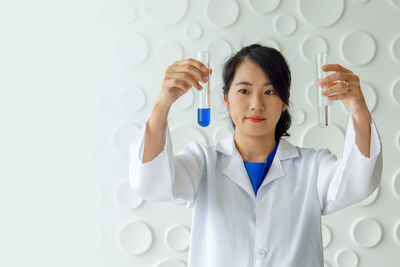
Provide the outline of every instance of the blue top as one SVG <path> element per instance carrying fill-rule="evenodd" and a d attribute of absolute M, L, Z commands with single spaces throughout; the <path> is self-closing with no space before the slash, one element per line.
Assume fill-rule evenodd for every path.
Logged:
<path fill-rule="evenodd" d="M 279 142 L 280 141 L 276 141 L 276 144 L 273 150 L 268 156 L 265 162 L 250 162 L 244 161 L 245 166 L 248 174 L 251 180 L 252 185 L 256 196 L 257 196 L 257 193 L 258 189 L 262 183 L 272 164 Z"/>

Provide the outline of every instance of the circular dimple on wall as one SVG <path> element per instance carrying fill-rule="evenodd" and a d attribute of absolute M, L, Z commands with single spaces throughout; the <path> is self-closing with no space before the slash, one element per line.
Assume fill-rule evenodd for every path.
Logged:
<path fill-rule="evenodd" d="M 372 194 L 362 201 L 358 203 L 357 202 L 357 206 L 364 207 L 368 206 L 375 202 L 378 196 L 380 191 L 380 187 L 378 186 Z"/>
<path fill-rule="evenodd" d="M 211 97 L 212 116 L 211 119 L 214 118 L 226 121 L 229 117 L 229 113 L 223 103 L 223 87 L 222 83 L 218 82 L 218 84 L 214 85 L 212 85 L 211 90 L 213 92 L 218 92 L 216 96 L 215 95 Z"/>
<path fill-rule="evenodd" d="M 129 154 L 129 148 L 131 143 L 139 132 L 141 130 L 138 126 L 130 124 L 127 124 L 116 127 L 112 134 L 112 142 L 114 149 L 116 149 L 123 157 L 128 158 Z"/>
<path fill-rule="evenodd" d="M 390 2 L 392 5 L 393 6 L 397 8 L 400 8 L 400 0 L 390 0 Z"/>
<path fill-rule="evenodd" d="M 127 224 L 122 227 L 119 233 L 119 241 L 120 245 L 124 251 L 131 255 L 139 255 L 143 254 L 148 251 L 151 246 L 153 242 L 153 235 L 151 230 L 148 225 L 141 221 L 134 221 L 136 222 L 131 222 Z"/>
<path fill-rule="evenodd" d="M 117 54 L 122 62 L 123 62 L 129 66 L 136 66 L 144 62 L 148 55 L 149 51 L 149 47 L 148 43 L 146 39 L 143 34 L 129 32 L 121 37 L 117 44 Z"/>
<path fill-rule="evenodd" d="M 400 243 L 400 219 L 396 224 L 393 229 L 394 238 L 399 245 Z"/>
<path fill-rule="evenodd" d="M 127 209 L 135 209 L 139 207 L 144 201 L 141 197 L 137 196 L 133 191 L 129 183 L 128 182 L 124 182 L 119 185 L 118 186 L 115 191 L 115 198 L 117 202 L 122 208 Z"/>
<path fill-rule="evenodd" d="M 369 0 L 354 0 L 352 1 L 358 4 L 365 4 L 369 2 Z"/>
<path fill-rule="evenodd" d="M 119 99 L 122 107 L 129 112 L 136 112 L 142 110 L 146 102 L 146 96 L 145 92 L 142 88 L 135 86 L 128 86 L 121 91 Z"/>
<path fill-rule="evenodd" d="M 327 41 L 322 37 L 320 36 L 310 36 L 303 40 L 300 47 L 301 47 L 300 51 L 301 51 L 302 56 L 307 60 L 311 62 L 315 62 L 315 54 L 318 53 L 328 53 L 329 50 Z"/>
<path fill-rule="evenodd" d="M 190 230 L 187 226 L 183 225 L 173 225 L 166 231 L 165 240 L 167 246 L 171 249 L 179 252 L 188 249 L 189 245 L 190 237 Z"/>
<path fill-rule="evenodd" d="M 324 224 L 322 224 L 322 228 L 323 244 L 323 248 L 326 248 L 331 242 L 332 235 L 331 234 L 331 230 Z"/>
<path fill-rule="evenodd" d="M 396 145 L 399 150 L 400 148 L 400 132 L 398 132 L 395 139 Z"/>
<path fill-rule="evenodd" d="M 210 57 L 210 67 L 213 68 L 213 74 L 211 75 L 216 75 L 216 73 L 214 73 L 215 67 L 213 66 L 222 66 L 226 59 L 229 58 L 232 53 L 232 48 L 229 42 L 225 40 L 221 39 L 216 39 L 218 40 L 210 41 L 206 46 L 206 50 L 210 51 L 211 56 Z"/>
<path fill-rule="evenodd" d="M 157 57 L 159 62 L 163 68 L 171 64 L 175 61 L 180 60 L 182 60 L 184 55 L 183 49 L 181 45 L 174 41 L 166 41 L 159 46 L 157 53 Z"/>
<path fill-rule="evenodd" d="M 179 110 L 181 111 L 186 110 L 191 107 L 192 107 L 194 100 L 195 96 L 194 95 L 194 90 L 198 91 L 192 87 L 191 89 L 190 89 L 185 93 L 177 99 L 171 107 L 171 111 L 176 110 L 174 109 Z"/>
<path fill-rule="evenodd" d="M 336 264 L 340 267 L 357 267 L 359 263 L 359 257 L 357 253 L 355 251 L 351 250 L 341 250 L 336 254 L 335 259 Z"/>
<path fill-rule="evenodd" d="M 328 127 L 324 128 L 319 127 L 318 125 L 314 125 L 306 130 L 305 131 L 302 137 L 302 146 L 307 147 L 311 147 L 317 149 L 327 148 L 334 154 L 339 158 L 342 153 L 344 144 L 344 140 L 345 136 L 343 132 L 339 127 L 332 123 Z M 329 140 L 329 142 L 326 141 Z"/>
<path fill-rule="evenodd" d="M 248 3 L 250 7 L 254 12 L 266 14 L 270 13 L 276 10 L 280 4 L 281 1 L 279 0 L 272 0 L 268 1 L 262 0 L 249 0 Z"/>
<path fill-rule="evenodd" d="M 398 80 L 395 80 L 392 86 L 392 95 L 393 99 L 398 103 L 396 104 L 400 104 L 400 78 L 396 79 Z"/>
<path fill-rule="evenodd" d="M 289 14 L 285 14 L 277 17 L 275 19 L 273 23 L 275 32 L 283 36 L 289 36 L 293 34 L 296 30 L 297 26 L 297 22 L 294 16 L 293 16 Z"/>
<path fill-rule="evenodd" d="M 305 112 L 301 109 L 300 108 L 296 108 L 292 113 L 292 118 L 294 125 L 299 126 L 303 124 L 305 120 L 306 116 Z"/>
<path fill-rule="evenodd" d="M 400 197 L 400 170 L 394 175 L 393 179 L 392 188 L 394 195 L 396 195 L 399 199 Z M 400 134 L 399 135 L 400 137 Z"/>
<path fill-rule="evenodd" d="M 206 16 L 211 23 L 216 26 L 222 28 L 230 26 L 234 24 L 237 20 L 239 16 L 239 7 L 236 1 L 232 0 L 209 0 L 206 5 Z M 223 12 L 220 11 L 223 10 Z"/>
<path fill-rule="evenodd" d="M 192 24 L 188 24 L 185 29 L 185 33 L 187 37 L 193 40 L 195 40 L 201 37 L 202 33 L 202 28 L 200 24 L 196 23 L 190 23 Z"/>
<path fill-rule="evenodd" d="M 373 219 L 366 218 L 362 218 L 355 222 L 352 227 L 351 234 L 353 241 L 357 244 L 361 246 L 366 248 L 370 248 L 376 246 L 382 239 L 383 232 L 382 228 L 378 222 Z"/>
<path fill-rule="evenodd" d="M 219 142 L 220 140 L 225 138 L 229 136 L 233 133 L 229 128 L 223 127 L 219 127 L 221 128 L 216 129 L 213 135 L 213 139 L 215 143 Z"/>
<path fill-rule="evenodd" d="M 183 262 L 180 260 L 176 260 L 172 259 L 174 260 L 165 260 L 157 264 L 153 266 L 155 267 L 187 267 L 187 264 Z"/>
<path fill-rule="evenodd" d="M 340 47 L 340 51 L 342 58 L 349 63 L 357 66 L 361 66 L 366 64 L 370 62 L 374 57 L 376 53 L 376 44 L 374 38 L 368 33 L 360 31 L 351 33 L 344 37 L 341 43 Z"/>
<path fill-rule="evenodd" d="M 300 14 L 305 21 L 311 25 L 317 27 L 325 27 L 330 26 L 337 22 L 343 14 L 344 8 L 344 0 L 319 1 L 321 0 L 301 0 L 298 2 Z M 318 12 L 315 11 L 318 10 Z"/>
<path fill-rule="evenodd" d="M 307 87 L 306 92 L 306 100 L 316 108 L 318 104 L 317 103 L 317 87 L 314 81 L 312 83 L 311 81 Z M 332 101 L 329 101 L 328 99 L 328 105 L 331 105 Z M 331 74 L 330 73 L 329 71 L 327 75 Z"/>
<path fill-rule="evenodd" d="M 174 24 L 178 22 L 186 15 L 188 8 L 188 0 L 167 0 L 169 1 L 162 0 L 145 0 L 144 3 L 144 9 L 147 14 L 151 19 L 160 24 L 165 25 L 170 25 Z"/>
<path fill-rule="evenodd" d="M 120 7 L 119 12 L 120 18 L 121 18 L 123 22 L 130 24 L 134 23 L 137 17 L 137 12 L 135 7 L 133 6 L 128 6 L 124 5 Z"/>
<path fill-rule="evenodd" d="M 206 138 L 202 132 L 196 128 L 190 125 L 183 125 L 175 128 L 171 130 L 171 138 L 172 140 L 174 153 L 177 153 L 187 145 L 193 141 L 199 141 L 203 143 L 203 144 L 207 144 Z M 197 117 L 196 115 L 195 122 L 197 125 Z M 197 126 L 200 127 L 202 126 Z"/>
<path fill-rule="evenodd" d="M 373 86 L 366 82 L 360 81 L 360 86 L 366 102 L 367 106 L 371 113 L 372 112 L 373 112 L 377 104 L 378 100 L 378 96 Z M 346 104 L 345 106 L 341 100 L 340 102 L 341 104 L 343 109 L 348 112 L 350 112 L 346 106 Z"/>

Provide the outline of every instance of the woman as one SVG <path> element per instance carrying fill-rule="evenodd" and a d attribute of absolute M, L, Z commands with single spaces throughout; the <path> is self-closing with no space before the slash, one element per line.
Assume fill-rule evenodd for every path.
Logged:
<path fill-rule="evenodd" d="M 337 64 L 323 66 L 324 71 L 336 72 L 317 82 L 328 87 L 325 93 L 329 100 L 341 100 L 351 112 L 347 129 L 343 155 L 339 160 L 327 149 L 318 150 L 294 146 L 281 136 L 287 136 L 291 120 L 288 110 L 291 78 L 289 68 L 283 56 L 275 49 L 255 44 L 243 48 L 229 59 L 223 67 L 223 102 L 229 112 L 235 132 L 211 147 L 196 141 L 189 143 L 184 149 L 173 155 L 171 138 L 167 122 L 167 116 L 172 104 L 193 86 L 201 91 L 198 81 L 206 81 L 209 72 L 201 62 L 190 59 L 175 62 L 167 68 L 160 92 L 149 118 L 130 148 L 130 183 L 134 192 L 144 199 L 158 201 L 186 200 L 193 215 L 188 267 L 201 267 L 296 266 L 323 267 L 323 252 L 321 228 L 321 216 L 329 214 L 362 200 L 372 193 L 380 183 L 382 171 L 382 151 L 380 138 L 363 96 L 357 75 Z"/>

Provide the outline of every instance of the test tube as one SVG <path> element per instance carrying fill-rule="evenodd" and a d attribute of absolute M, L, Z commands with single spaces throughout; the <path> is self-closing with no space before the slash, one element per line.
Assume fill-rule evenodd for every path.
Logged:
<path fill-rule="evenodd" d="M 200 81 L 199 84 L 204 88 L 198 91 L 198 108 L 197 112 L 198 116 L 197 120 L 199 125 L 203 127 L 205 127 L 209 125 L 210 121 L 210 90 L 209 91 L 210 76 L 207 81 L 207 82 L 204 83 Z M 197 60 L 201 61 L 207 68 L 209 71 L 210 56 L 210 52 L 208 51 L 198 51 L 197 54 Z"/>
<path fill-rule="evenodd" d="M 322 96 L 322 91 L 324 91 L 326 87 L 326 86 L 321 87 L 317 84 L 317 104 L 318 114 L 319 126 L 323 128 L 328 126 L 329 124 L 329 116 L 330 118 L 329 109 L 329 101 L 326 96 Z M 327 72 L 322 71 L 321 66 L 327 64 L 327 53 L 318 53 L 315 55 L 316 65 L 316 73 L 317 79 L 321 79 L 326 77 L 327 76 L 328 76 Z"/>

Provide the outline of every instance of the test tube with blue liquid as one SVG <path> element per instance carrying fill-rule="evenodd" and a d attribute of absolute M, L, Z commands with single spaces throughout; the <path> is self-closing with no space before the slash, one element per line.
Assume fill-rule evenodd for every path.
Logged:
<path fill-rule="evenodd" d="M 198 107 L 197 112 L 198 116 L 197 120 L 199 125 L 203 127 L 207 127 L 209 125 L 210 121 L 210 89 L 209 85 L 210 81 L 210 76 L 208 79 L 204 84 L 203 82 L 199 81 L 199 84 L 204 88 L 198 91 Z M 210 65 L 210 52 L 208 51 L 198 51 L 197 54 L 197 60 L 201 61 L 207 68 L 209 73 Z"/>

